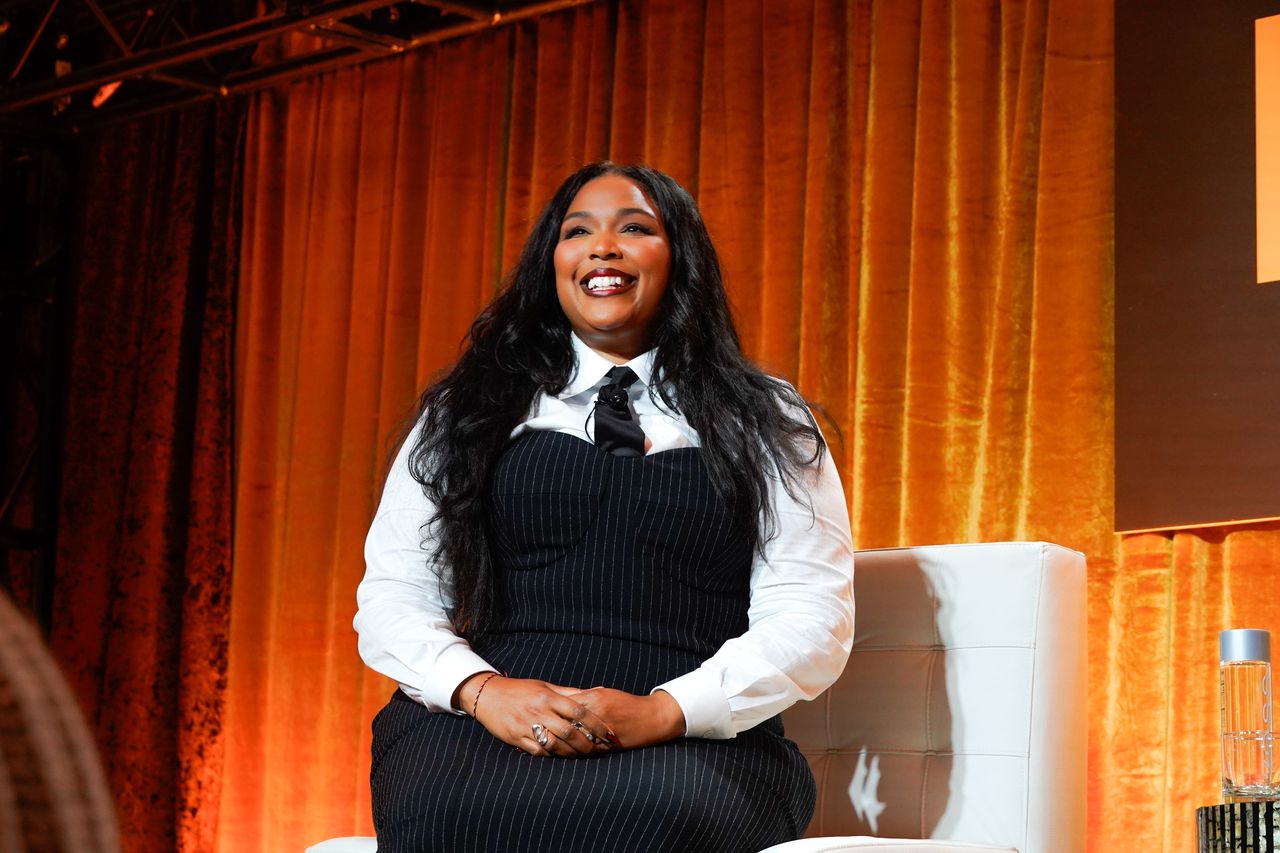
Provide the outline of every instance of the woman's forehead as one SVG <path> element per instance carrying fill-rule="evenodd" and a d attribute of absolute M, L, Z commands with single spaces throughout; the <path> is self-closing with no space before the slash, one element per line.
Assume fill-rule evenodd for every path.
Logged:
<path fill-rule="evenodd" d="M 640 184 L 624 176 L 612 173 L 599 176 L 584 184 L 569 205 L 566 216 L 573 213 L 589 213 L 593 215 L 610 215 L 620 211 L 645 213 L 655 218 L 660 218 L 659 212 Z"/>

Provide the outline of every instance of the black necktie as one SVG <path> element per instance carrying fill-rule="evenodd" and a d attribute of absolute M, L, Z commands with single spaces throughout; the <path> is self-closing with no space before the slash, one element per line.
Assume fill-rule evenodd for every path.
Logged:
<path fill-rule="evenodd" d="M 629 388 L 639 377 L 627 366 L 616 366 L 606 374 L 610 382 L 601 388 L 594 406 L 595 432 L 595 444 L 601 449 L 619 456 L 644 456 L 644 434 L 629 406 Z"/>

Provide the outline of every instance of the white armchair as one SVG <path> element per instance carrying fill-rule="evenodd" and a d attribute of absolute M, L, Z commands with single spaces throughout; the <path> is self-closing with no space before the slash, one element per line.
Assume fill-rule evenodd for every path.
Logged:
<path fill-rule="evenodd" d="M 786 731 L 808 757 L 819 786 L 818 806 L 806 839 L 769 848 L 769 853 L 833 853 L 875 847 L 902 853 L 995 850 L 1022 853 L 1072 853 L 1086 849 L 1086 673 L 1087 651 L 1085 561 L 1082 554 L 1046 543 L 994 543 L 860 551 L 856 558 L 857 627 L 853 652 L 841 679 L 814 702 L 797 705 L 785 714 Z"/>
<path fill-rule="evenodd" d="M 1085 560 L 1079 553 L 1045 543 L 993 543 L 859 551 L 856 557 L 857 626 L 853 653 L 841 679 L 814 702 L 799 704 L 784 714 L 786 730 L 808 757 L 818 784 L 818 805 L 806 839 L 770 847 L 768 853 L 834 853 L 877 848 L 899 853 L 1072 853 L 1085 849 L 1086 797 L 1086 660 Z M 308 848 L 308 853 L 373 853 L 374 839 L 336 839 Z"/>

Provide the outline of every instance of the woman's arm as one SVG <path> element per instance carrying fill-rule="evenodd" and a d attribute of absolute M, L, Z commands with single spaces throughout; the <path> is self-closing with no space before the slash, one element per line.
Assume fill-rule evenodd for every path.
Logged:
<path fill-rule="evenodd" d="M 447 613 L 451 604 L 447 588 L 430 568 L 432 533 L 419 527 L 435 510 L 408 470 L 407 457 L 417 435 L 416 428 L 402 445 L 384 487 L 382 499 L 365 542 L 366 573 L 357 590 L 358 610 L 354 620 L 361 657 L 369 667 L 395 680 L 405 693 L 432 711 L 472 715 L 496 737 L 531 754 L 572 755 L 587 754 L 609 748 L 612 732 L 599 716 L 564 696 L 566 689 L 535 680 L 489 677 L 497 671 L 454 632 Z M 531 721 L 538 721 L 552 733 L 547 745 L 534 741 Z"/>
<path fill-rule="evenodd" d="M 649 696 L 638 696 L 602 687 L 568 694 L 610 722 L 625 747 L 642 746 L 680 736 L 728 739 L 800 701 L 815 698 L 840 676 L 852 646 L 854 616 L 852 539 L 843 487 L 828 453 L 821 462 L 806 471 L 802 484 L 812 503 L 812 509 L 789 495 L 778 480 L 772 481 L 771 498 L 778 520 L 778 535 L 766 545 L 751 566 L 749 628 L 745 634 L 728 641 L 698 669 L 656 687 Z"/>
<path fill-rule="evenodd" d="M 418 434 L 416 426 L 400 449 L 387 478 L 382 497 L 365 542 L 366 573 L 357 590 L 358 610 L 353 623 L 359 635 L 359 653 L 369 667 L 395 680 L 406 694 L 435 712 L 462 713 L 470 708 L 455 707 L 452 702 L 460 685 L 474 674 L 495 669 L 472 650 L 466 641 L 454 633 L 448 617 L 449 594 L 432 569 L 421 526 L 434 512 L 434 508 L 408 470 L 407 459 Z"/>
<path fill-rule="evenodd" d="M 820 463 L 805 470 L 802 482 L 813 509 L 789 495 L 778 480 L 771 481 L 771 498 L 778 522 L 778 533 L 755 559 L 751 572 L 749 627 L 745 634 L 728 641 L 697 669 L 657 687 L 673 696 L 684 712 L 687 736 L 727 739 L 786 709 L 797 701 L 813 699 L 839 678 L 852 647 L 854 619 L 852 538 L 843 488 L 829 452 Z"/>

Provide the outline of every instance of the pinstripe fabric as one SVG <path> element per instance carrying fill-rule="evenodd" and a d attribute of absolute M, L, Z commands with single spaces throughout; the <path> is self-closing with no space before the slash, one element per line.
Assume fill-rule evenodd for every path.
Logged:
<path fill-rule="evenodd" d="M 515 439 L 495 469 L 491 509 L 504 619 L 492 636 L 474 644 L 479 654 L 511 675 L 577 686 L 604 685 L 640 694 L 691 669 L 747 627 L 749 548 L 713 489 L 697 448 L 683 448 L 639 458 L 615 457 L 562 432 L 532 432 Z M 469 717 L 434 714 L 398 691 L 374 721 L 372 792 L 380 853 L 449 851 L 754 851 L 801 835 L 814 809 L 814 783 L 805 761 L 783 732 L 779 717 L 724 741 L 684 738 L 647 748 L 582 759 L 551 759 L 526 756 L 497 740 Z"/>

